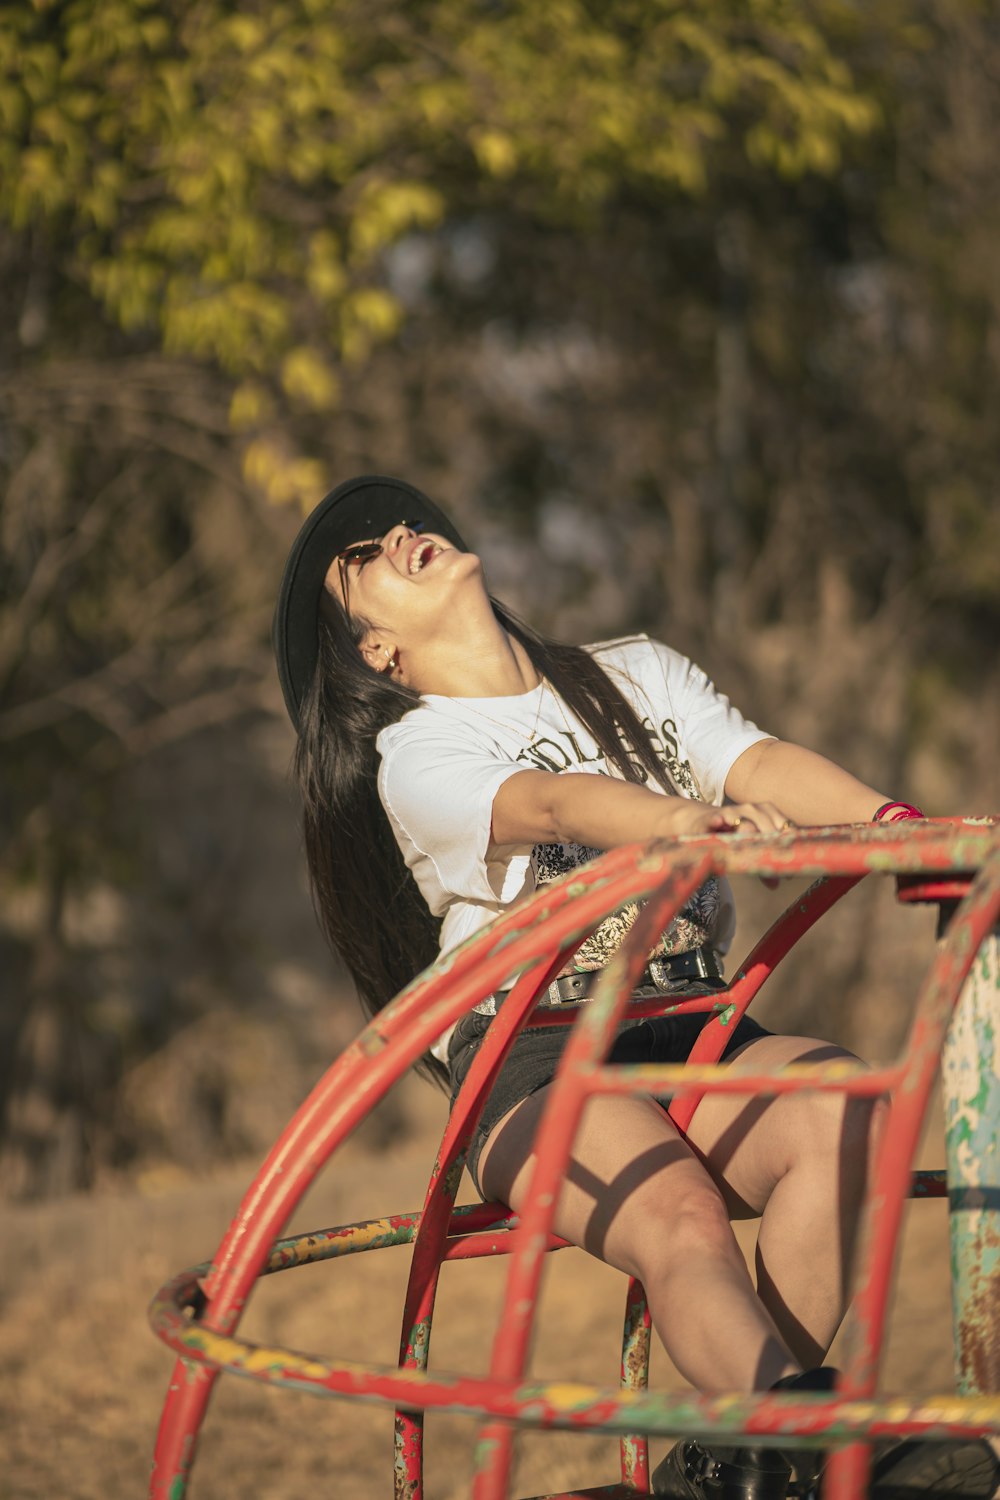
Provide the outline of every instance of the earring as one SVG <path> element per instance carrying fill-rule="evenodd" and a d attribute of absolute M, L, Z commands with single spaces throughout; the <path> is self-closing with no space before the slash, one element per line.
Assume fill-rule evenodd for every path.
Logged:
<path fill-rule="evenodd" d="M 389 648 L 384 648 L 384 653 L 386 657 L 388 665 L 384 670 L 387 675 L 391 675 L 396 669 L 398 665 L 398 656 L 395 650 L 390 653 Z"/>

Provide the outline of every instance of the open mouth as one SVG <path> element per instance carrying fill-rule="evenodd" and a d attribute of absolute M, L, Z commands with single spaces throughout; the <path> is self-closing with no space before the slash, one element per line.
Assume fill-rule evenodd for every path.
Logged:
<path fill-rule="evenodd" d="M 408 569 L 409 575 L 414 575 L 421 571 L 426 565 L 441 549 L 431 540 L 418 543 L 413 549 L 410 556 Z"/>

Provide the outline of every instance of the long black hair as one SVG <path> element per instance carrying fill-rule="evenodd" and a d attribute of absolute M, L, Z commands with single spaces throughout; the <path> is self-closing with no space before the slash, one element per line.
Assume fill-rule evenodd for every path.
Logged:
<path fill-rule="evenodd" d="M 403 859 L 378 796 L 376 735 L 420 702 L 419 693 L 370 668 L 360 651 L 366 623 L 348 615 L 337 600 L 324 590 L 318 617 L 319 652 L 315 675 L 300 708 L 295 770 L 303 798 L 304 837 L 314 906 L 322 931 L 351 973 L 364 1011 L 371 1017 L 437 957 L 439 929 Z M 645 783 L 651 778 L 667 792 L 673 791 L 644 726 L 620 690 L 588 651 L 539 636 L 491 596 L 494 615 L 506 631 L 523 646 L 531 662 L 587 727 L 609 763 L 630 783 Z M 427 1055 L 417 1069 L 443 1083 L 448 1075 L 442 1063 Z"/>

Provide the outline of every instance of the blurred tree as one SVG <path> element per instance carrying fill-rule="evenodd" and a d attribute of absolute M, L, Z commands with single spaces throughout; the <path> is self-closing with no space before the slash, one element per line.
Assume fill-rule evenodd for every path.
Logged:
<path fill-rule="evenodd" d="M 0 630 L 0 740 L 5 766 L 2 811 L 5 889 L 8 903 L 30 895 L 32 939 L 23 977 L 5 995 L 0 1093 L 6 1105 L 8 1181 L 38 1190 L 87 1180 L 93 1168 L 93 1132 L 112 1109 L 106 1088 L 121 1066 L 121 1046 L 132 1039 L 94 1022 L 101 1003 L 87 959 L 66 937 L 67 900 L 91 889 L 145 889 L 151 851 L 134 818 L 129 768 L 179 739 L 260 708 L 267 612 L 260 578 L 267 538 L 243 489 L 236 457 L 228 451 L 226 399 L 208 378 L 157 357 L 124 357 L 107 350 L 26 365 L 0 381 L 0 408 L 4 431 Z"/>
<path fill-rule="evenodd" d="M 322 482 L 315 462 L 284 450 L 271 428 L 278 411 L 334 409 L 346 367 L 398 330 L 403 310 L 383 275 L 384 251 L 404 235 L 486 202 L 525 207 L 554 222 L 588 223 L 632 185 L 662 195 L 704 194 L 717 163 L 735 151 L 746 174 L 832 172 L 847 138 L 871 128 L 877 114 L 809 10 L 784 0 L 764 0 L 739 11 L 719 0 L 682 5 L 625 0 L 595 8 L 575 0 L 546 5 L 449 0 L 414 5 L 296 0 L 234 9 L 224 0 L 165 8 L 146 0 L 77 0 L 57 5 L 18 0 L 0 15 L 0 213 L 20 232 L 36 229 L 59 241 L 61 265 L 127 330 L 155 329 L 166 352 L 205 359 L 235 378 L 231 419 L 251 436 L 244 454 L 246 474 L 277 500 L 315 496 Z M 38 286 L 26 318 L 41 317 Z"/>

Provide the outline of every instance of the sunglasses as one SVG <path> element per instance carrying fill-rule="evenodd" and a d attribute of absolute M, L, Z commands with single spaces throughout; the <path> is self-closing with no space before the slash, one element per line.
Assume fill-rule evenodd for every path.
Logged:
<path fill-rule="evenodd" d="M 352 565 L 361 568 L 381 554 L 383 550 L 382 538 L 354 544 L 335 555 L 345 608 L 349 613 L 349 570 Z M 398 524 L 419 535 L 425 526 L 422 521 L 401 520 Z"/>

